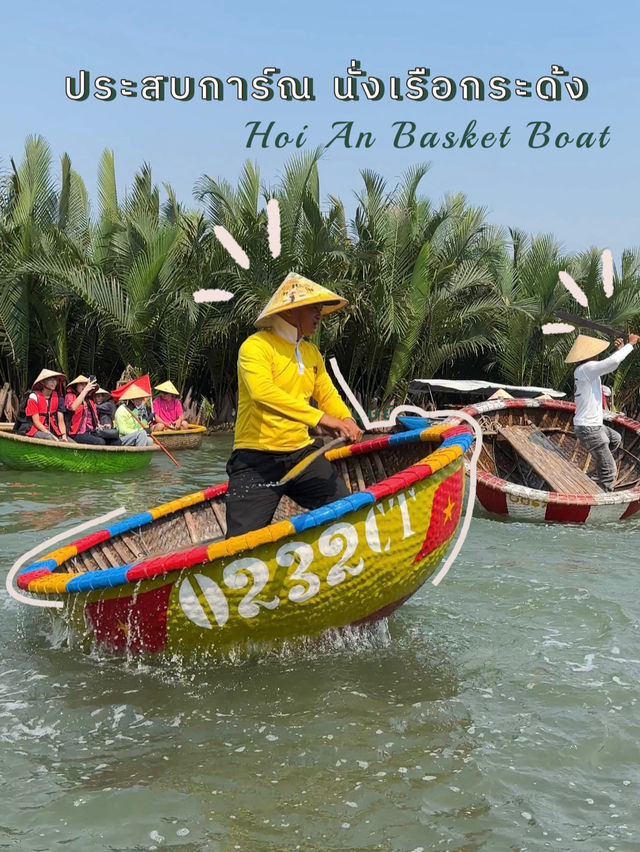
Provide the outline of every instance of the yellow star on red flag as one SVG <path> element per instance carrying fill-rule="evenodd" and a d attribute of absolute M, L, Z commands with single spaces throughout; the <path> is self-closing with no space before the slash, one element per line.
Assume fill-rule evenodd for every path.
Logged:
<path fill-rule="evenodd" d="M 421 548 L 415 558 L 414 563 L 424 559 L 427 555 L 446 542 L 454 535 L 460 516 L 464 482 L 463 478 L 464 472 L 461 466 L 457 471 L 446 478 L 436 489 L 433 498 L 431 517 L 428 530 Z"/>

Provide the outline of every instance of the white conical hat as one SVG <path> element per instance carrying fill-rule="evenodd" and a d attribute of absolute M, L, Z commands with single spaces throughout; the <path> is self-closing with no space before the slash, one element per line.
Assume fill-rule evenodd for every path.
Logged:
<path fill-rule="evenodd" d="M 579 334 L 565 359 L 565 363 L 574 363 L 591 359 L 609 347 L 609 342 L 601 339 L 585 335 Z"/>
<path fill-rule="evenodd" d="M 489 399 L 511 398 L 515 398 L 506 391 L 501 388 L 497 390 L 491 396 L 487 398 Z"/>
<path fill-rule="evenodd" d="M 50 370 L 46 369 L 43 369 L 34 381 L 32 385 L 32 389 L 35 390 L 37 385 L 48 378 L 58 377 L 62 380 L 66 380 L 66 376 L 64 373 Z"/>
<path fill-rule="evenodd" d="M 135 384 L 133 384 L 128 388 L 118 397 L 118 401 L 123 401 L 141 398 L 145 398 L 149 397 L 149 393 L 143 388 Z"/>
<path fill-rule="evenodd" d="M 347 304 L 347 300 L 318 284 L 296 273 L 290 273 L 275 292 L 255 322 L 255 327 L 262 328 L 270 326 L 270 318 L 279 313 L 292 308 L 321 303 L 329 303 L 323 305 L 322 312 L 323 317 L 342 308 Z"/>

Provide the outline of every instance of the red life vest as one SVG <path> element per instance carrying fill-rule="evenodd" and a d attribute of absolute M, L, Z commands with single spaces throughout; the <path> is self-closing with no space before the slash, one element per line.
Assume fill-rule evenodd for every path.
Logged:
<path fill-rule="evenodd" d="M 26 434 L 30 436 L 34 435 L 38 430 L 32 419 L 34 414 L 38 414 L 44 426 L 55 435 L 60 437 L 61 433 L 58 426 L 56 414 L 59 406 L 59 399 L 57 391 L 54 390 L 48 399 L 44 396 L 40 390 L 36 390 L 31 393 L 36 395 L 36 400 L 29 398 L 25 410 L 25 415 L 27 420 L 31 422 L 31 426 L 29 430 Z"/>
<path fill-rule="evenodd" d="M 99 420 L 96 406 L 94 400 L 89 398 L 85 398 L 84 402 L 78 406 L 76 410 L 72 413 L 70 407 L 68 408 L 71 418 L 69 428 L 69 433 L 72 437 L 77 434 L 82 425 L 85 415 L 87 419 L 84 432 L 92 432 L 96 430 Z"/>

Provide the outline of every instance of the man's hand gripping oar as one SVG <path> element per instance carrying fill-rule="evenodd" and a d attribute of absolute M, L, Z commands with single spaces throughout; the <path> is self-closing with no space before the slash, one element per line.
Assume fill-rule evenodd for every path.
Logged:
<path fill-rule="evenodd" d="M 330 450 L 339 446 L 347 441 L 354 442 L 359 441 L 362 437 L 363 433 L 352 418 L 343 421 L 324 414 L 318 424 L 334 433 L 338 433 L 337 437 L 307 456 L 284 475 L 280 481 L 276 483 L 276 487 L 287 483 L 296 478 L 316 460 Z"/>

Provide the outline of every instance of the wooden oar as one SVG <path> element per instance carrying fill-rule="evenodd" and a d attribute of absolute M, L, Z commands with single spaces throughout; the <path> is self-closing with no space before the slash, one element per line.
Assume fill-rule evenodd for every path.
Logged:
<path fill-rule="evenodd" d="M 567 321 L 579 326 L 592 329 L 603 333 L 614 338 L 625 338 L 628 336 L 627 332 L 618 331 L 610 327 L 589 319 L 574 315 L 561 310 L 556 310 L 555 313 L 559 318 Z"/>
<path fill-rule="evenodd" d="M 157 446 L 165 453 L 176 466 L 180 467 L 180 465 L 170 452 L 156 439 L 150 430 L 149 435 Z M 144 425 L 136 416 L 130 409 L 129 412 L 134 420 L 135 420 L 142 429 L 146 431 L 146 427 Z"/>
<path fill-rule="evenodd" d="M 281 486 L 296 478 L 305 470 L 317 459 L 324 455 L 327 451 L 345 443 L 344 437 L 337 437 L 307 456 L 287 472 L 276 485 L 276 487 Z"/>

